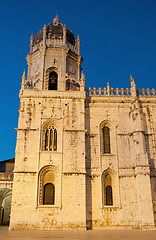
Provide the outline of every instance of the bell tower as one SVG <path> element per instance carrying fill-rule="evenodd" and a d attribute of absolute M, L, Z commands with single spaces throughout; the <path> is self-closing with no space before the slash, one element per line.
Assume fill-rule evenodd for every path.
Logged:
<path fill-rule="evenodd" d="M 73 229 L 86 229 L 86 176 L 85 153 L 85 100 L 86 96 L 85 87 L 85 77 L 82 72 L 80 77 L 82 58 L 80 55 L 80 41 L 79 37 L 76 39 L 73 33 L 62 24 L 57 15 L 53 21 L 38 32 L 36 36 L 32 35 L 30 39 L 30 51 L 26 58 L 28 63 L 28 71 L 27 78 L 24 70 L 20 93 L 20 99 L 19 120 L 18 124 L 14 175 L 12 205 L 11 212 L 10 229 Z"/>
<path fill-rule="evenodd" d="M 53 21 L 46 26 L 46 23 L 41 31 L 34 37 L 32 33 L 30 40 L 30 52 L 27 56 L 28 68 L 28 75 L 27 86 L 33 88 L 40 90 L 56 90 L 60 91 L 73 90 L 79 90 L 80 86 L 80 74 L 82 58 L 80 55 L 80 40 L 78 34 L 77 40 L 71 30 L 67 29 L 66 26 L 61 23 L 57 15 L 56 16 Z"/>

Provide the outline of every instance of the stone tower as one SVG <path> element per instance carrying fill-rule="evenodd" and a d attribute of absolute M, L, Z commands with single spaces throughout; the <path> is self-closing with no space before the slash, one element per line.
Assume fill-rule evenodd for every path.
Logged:
<path fill-rule="evenodd" d="M 85 118 L 84 114 L 85 88 L 85 81 L 83 72 L 80 80 L 80 75 L 82 58 L 80 55 L 80 41 L 79 37 L 76 39 L 73 33 L 62 24 L 57 15 L 53 21 L 42 29 L 35 37 L 31 36 L 30 43 L 30 52 L 27 57 L 28 67 L 28 75 L 27 80 L 24 73 L 22 79 L 20 94 L 20 99 L 19 120 L 17 132 L 16 158 L 15 162 L 11 221 L 10 228 L 13 229 L 27 228 L 32 229 L 74 228 L 85 228 L 86 224 L 86 194 L 85 190 L 86 182 L 85 177 L 86 173 L 85 168 Z"/>

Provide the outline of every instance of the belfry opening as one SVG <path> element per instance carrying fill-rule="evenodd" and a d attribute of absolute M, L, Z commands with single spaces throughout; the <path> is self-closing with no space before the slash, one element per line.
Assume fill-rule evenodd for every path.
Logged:
<path fill-rule="evenodd" d="M 58 75 L 55 71 L 53 71 L 49 73 L 49 90 L 57 90 Z"/>

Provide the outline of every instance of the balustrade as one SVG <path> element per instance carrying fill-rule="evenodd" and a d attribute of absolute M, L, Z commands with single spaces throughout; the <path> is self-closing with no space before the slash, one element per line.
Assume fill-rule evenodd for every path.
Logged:
<path fill-rule="evenodd" d="M 87 89 L 86 90 L 87 95 L 92 96 L 92 95 L 95 96 L 95 95 L 102 96 L 102 95 L 105 96 L 127 96 L 125 95 L 130 96 L 131 94 L 131 89 L 127 88 L 126 89 L 122 88 L 121 89 L 117 88 L 115 89 L 111 87 L 111 89 L 108 82 L 107 84 L 107 88 L 102 88 L 104 89 L 100 88 L 96 89 L 95 86 L 92 90 L 90 87 Z M 153 87 L 151 91 L 148 87 L 146 91 L 143 87 L 143 89 L 137 89 L 136 92 L 139 97 L 139 95 L 142 96 L 156 96 L 156 91 Z"/>

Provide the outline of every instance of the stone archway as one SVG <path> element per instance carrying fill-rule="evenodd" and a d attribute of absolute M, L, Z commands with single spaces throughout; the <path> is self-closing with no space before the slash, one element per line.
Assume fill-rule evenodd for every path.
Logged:
<path fill-rule="evenodd" d="M 12 192 L 10 189 L 2 188 L 4 189 L 0 189 L 0 224 L 3 225 L 9 225 L 10 221 L 11 206 Z"/>

